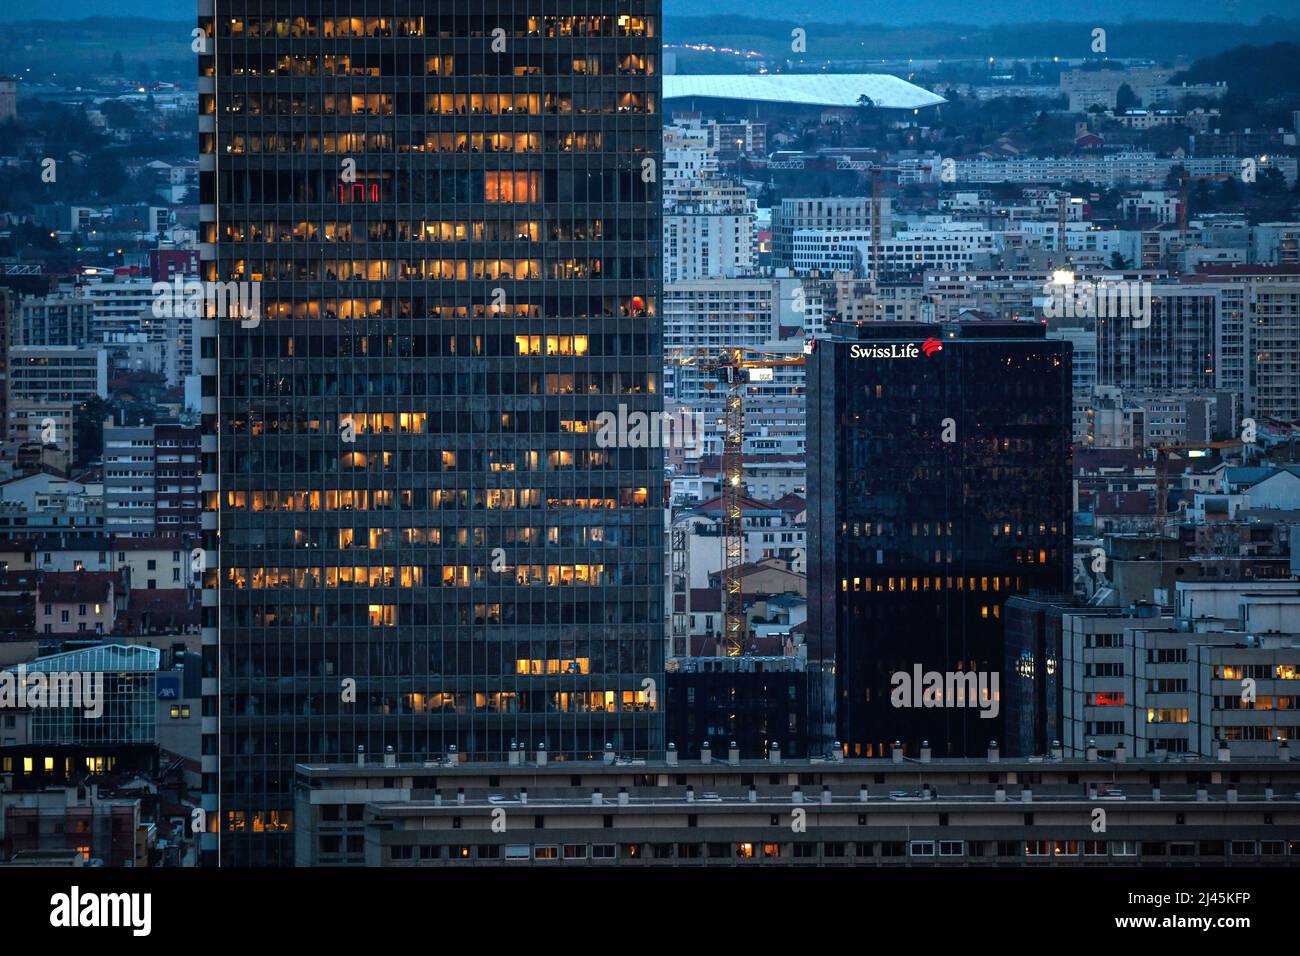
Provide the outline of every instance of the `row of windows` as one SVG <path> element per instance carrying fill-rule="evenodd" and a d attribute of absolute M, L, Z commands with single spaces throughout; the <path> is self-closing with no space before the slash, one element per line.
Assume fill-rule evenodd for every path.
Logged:
<path fill-rule="evenodd" d="M 851 589 L 848 578 L 841 579 L 841 592 L 868 592 L 919 591 L 923 592 L 944 590 L 996 592 L 1004 588 L 1011 588 L 1012 577 L 953 577 L 898 577 L 890 576 L 877 579 L 853 577 Z M 1015 591 L 1021 590 L 1021 578 L 1015 577 Z M 996 617 L 1001 611 L 995 605 L 994 610 Z"/>
<path fill-rule="evenodd" d="M 633 544 L 632 529 L 591 524 L 567 524 L 560 526 L 512 526 L 488 528 L 440 527 L 303 528 L 294 523 L 278 528 L 271 522 L 259 522 L 255 527 L 223 529 L 223 544 L 231 548 L 266 547 L 348 550 L 354 548 L 377 550 L 407 546 L 484 547 L 490 544 L 516 545 L 521 547 L 572 548 L 604 547 L 622 549 Z M 506 573 L 513 571 L 513 564 L 502 564 Z"/>
<path fill-rule="evenodd" d="M 417 692 L 384 695 L 361 692 L 355 702 L 340 703 L 337 695 L 279 695 L 275 697 L 235 694 L 222 697 L 223 715 L 249 717 L 282 715 L 325 716 L 343 713 L 353 717 L 406 715 L 543 714 L 604 714 L 649 712 L 657 709 L 656 701 L 640 691 L 596 689 L 592 690 L 539 693 L 508 691 L 478 692 Z"/>
<path fill-rule="evenodd" d="M 301 53 L 261 52 L 251 47 L 221 54 L 222 76 L 376 77 L 459 76 L 547 76 L 653 75 L 656 57 L 632 52 L 551 53 L 525 57 L 511 56 L 503 64 L 501 56 L 457 56 L 427 52 L 434 44 L 428 44 L 423 52 L 408 52 L 413 48 L 384 45 L 347 53 Z"/>
<path fill-rule="evenodd" d="M 518 627 L 592 625 L 628 625 L 654 618 L 654 602 L 632 601 L 628 595 L 644 593 L 645 588 L 632 591 L 626 588 L 608 593 L 606 600 L 566 600 L 564 604 L 556 603 L 551 592 L 540 592 L 536 602 L 486 603 L 430 603 L 427 593 L 420 602 L 395 605 L 368 605 L 364 594 L 359 604 L 323 602 L 305 606 L 275 605 L 244 607 L 229 604 L 223 610 L 223 620 L 230 625 L 264 628 L 375 627 L 415 627 L 486 625 Z"/>
<path fill-rule="evenodd" d="M 544 374 L 510 373 L 448 373 L 424 375 L 345 376 L 322 394 L 353 398 L 359 396 L 482 395 L 615 396 L 653 395 L 657 392 L 654 374 L 628 372 L 611 373 L 584 372 Z M 223 394 L 228 398 L 286 398 L 293 394 L 290 379 L 267 375 L 245 378 L 222 376 Z M 232 433 L 262 434 L 264 420 L 290 421 L 288 417 L 256 409 L 231 413 L 226 428 Z M 504 418 L 494 425 L 497 416 L 485 412 L 464 412 L 466 422 L 475 421 L 466 432 L 495 433 L 518 431 Z M 399 381 L 414 387 L 398 391 L 394 387 Z M 285 432 L 310 430 L 296 427 L 281 429 Z M 500 386 L 484 392 L 483 383 Z M 456 433 L 450 429 L 441 429 L 443 433 Z M 374 383 L 383 387 L 370 387 Z"/>
<path fill-rule="evenodd" d="M 633 568 L 639 566 L 592 564 L 535 564 L 494 572 L 489 566 L 443 565 L 284 567 L 227 567 L 225 576 L 227 587 L 253 590 L 291 588 L 390 587 L 470 587 L 472 583 L 495 583 L 512 579 L 516 585 L 549 587 L 580 586 L 595 587 L 636 583 Z"/>
<path fill-rule="evenodd" d="M 1214 737 L 1222 741 L 1287 741 L 1300 739 L 1300 724 L 1295 725 L 1267 726 L 1221 726 L 1213 728 Z"/>
<path fill-rule="evenodd" d="M 359 329 L 356 334 L 337 334 L 266 336 L 249 336 L 225 346 L 222 357 L 247 359 L 364 357 L 419 358 L 525 355 L 573 355 L 649 357 L 653 339 L 650 333 L 628 331 L 524 336 L 469 333 L 454 335 L 424 334 L 366 334 Z M 322 389 L 295 389 L 296 394 L 326 394 Z M 293 376 L 281 376 L 292 383 Z"/>
<path fill-rule="evenodd" d="M 1085 677 L 1122 677 L 1124 674 L 1124 665 L 1121 663 L 1089 663 L 1085 665 Z"/>
<path fill-rule="evenodd" d="M 636 673 L 647 669 L 652 658 L 649 642 L 630 632 L 617 634 L 595 633 L 587 637 L 571 636 L 563 640 L 544 640 L 530 636 L 527 641 L 483 641 L 479 636 L 442 639 L 434 630 L 412 642 L 341 642 L 316 633 L 288 646 L 256 642 L 224 648 L 220 670 L 228 676 L 248 679 L 269 677 L 328 678 L 350 675 L 363 684 L 369 677 L 390 686 L 420 675 L 440 676 L 446 673 L 516 675 L 522 665 L 532 672 L 534 659 L 520 654 L 546 654 L 547 658 L 538 658 L 537 670 L 551 671 L 550 660 L 558 661 L 564 678 L 576 673 Z M 638 786 L 657 785 L 658 777 L 653 775 Z M 478 706 L 484 703 L 475 699 L 470 702 Z M 771 784 L 779 786 L 783 778 Z"/>
<path fill-rule="evenodd" d="M 656 300 L 651 296 L 538 296 L 539 302 L 506 302 L 499 309 L 495 301 L 474 304 L 462 286 L 449 286 L 449 295 L 441 301 L 435 298 L 314 298 L 285 302 L 273 299 L 263 304 L 261 315 L 264 320 L 373 319 L 456 319 L 519 315 L 553 318 L 636 318 L 655 315 Z M 223 354 L 233 357 L 262 357 L 265 339 L 259 336 L 222 336 Z M 356 347 L 349 351 L 309 354 L 322 356 L 382 354 L 368 349 L 365 335 L 345 336 L 311 336 L 308 342 L 339 342 L 341 348 L 355 341 Z M 415 340 L 400 336 L 393 340 L 398 347 Z M 452 354 L 469 355 L 468 349 L 458 347 Z M 386 341 L 388 337 L 371 336 L 375 343 Z M 490 300 L 500 298 L 494 292 L 484 297 Z M 415 354 L 393 350 L 387 354 Z M 471 340 L 464 336 L 467 348 Z"/>
<path fill-rule="evenodd" d="M 1120 634 L 1090 634 L 1085 636 L 1085 646 L 1092 648 L 1115 648 L 1122 647 L 1123 643 L 1123 636 Z"/>
<path fill-rule="evenodd" d="M 949 858 L 997 856 L 1006 858 L 1113 857 L 1275 856 L 1300 855 L 1300 841 L 1216 841 L 1182 842 L 1078 840 L 1043 840 L 983 842 L 914 840 L 874 842 L 812 842 L 786 843 L 747 841 L 732 843 L 674 843 L 465 845 L 401 845 L 388 847 L 388 858 L 393 861 L 432 860 L 580 860 L 691 859 L 706 858 L 717 859 L 840 858 L 850 856 L 862 858 Z M 321 836 L 319 842 L 321 853 L 363 852 L 364 836 Z"/>
<path fill-rule="evenodd" d="M 1257 695 L 1253 701 L 1243 701 L 1240 695 L 1229 695 L 1227 696 L 1215 696 L 1213 706 L 1217 710 L 1256 710 L 1293 709 L 1300 705 L 1300 698 L 1292 696 Z"/>
<path fill-rule="evenodd" d="M 1300 680 L 1300 664 L 1290 663 L 1284 663 L 1275 665 L 1262 664 L 1248 665 L 1216 665 L 1214 669 L 1214 678 L 1225 680 L 1240 680 L 1244 678 L 1288 680 Z"/>
<path fill-rule="evenodd" d="M 61 772 L 70 775 L 84 766 L 85 771 L 91 774 L 100 774 L 114 771 L 117 758 L 113 756 L 87 756 L 83 758 L 62 758 L 62 768 L 58 767 L 58 758 L 52 756 L 15 758 L 10 756 L 0 757 L 0 771 L 7 774 L 18 772 L 26 774 L 42 773 L 51 774 Z M 6 727 L 14 726 L 7 719 Z"/>
<path fill-rule="evenodd" d="M 254 260 L 237 259 L 229 262 L 227 280 L 250 279 L 254 281 L 368 281 L 372 282 L 442 280 L 527 280 L 644 279 L 656 277 L 659 270 L 659 260 L 642 257 L 563 257 L 556 255 L 543 258 L 437 259 L 287 259 L 261 258 Z M 232 310 L 231 318 L 241 318 Z"/>
<path fill-rule="evenodd" d="M 572 15 L 519 16 L 508 13 L 500 14 L 451 12 L 447 10 L 422 16 L 372 17 L 326 17 L 304 16 L 280 17 L 233 16 L 215 21 L 221 37 L 249 39 L 381 37 L 465 37 L 488 38 L 498 26 L 508 37 L 655 37 L 655 18 L 623 14 L 618 16 Z"/>
<path fill-rule="evenodd" d="M 393 474 L 408 477 L 411 472 L 434 473 L 442 471 L 501 473 L 598 471 L 609 472 L 649 470 L 657 463 L 649 448 L 553 450 L 544 453 L 533 450 L 485 451 L 462 453 L 476 456 L 478 467 L 442 468 L 437 461 L 447 453 L 435 451 L 398 452 L 386 450 L 371 450 L 350 452 L 324 451 L 295 451 L 272 449 L 242 452 L 242 466 L 232 472 L 250 476 L 292 472 L 310 474 L 356 471 Z M 361 541 L 345 543 L 311 541 L 293 547 L 362 547 Z M 773 541 L 772 535 L 765 535 L 763 541 Z M 671 435 L 668 426 L 664 426 L 663 433 Z M 787 536 L 782 541 L 796 540 Z"/>
<path fill-rule="evenodd" d="M 643 240 L 654 237 L 647 231 L 653 226 L 650 219 L 623 219 L 607 223 L 603 220 L 394 220 L 372 219 L 354 222 L 347 220 L 321 222 L 285 221 L 248 222 L 226 219 L 221 226 L 223 242 L 350 242 L 354 240 L 415 242 L 508 241 L 534 242 L 544 238 L 556 241 L 600 241 L 606 239 Z"/>
<path fill-rule="evenodd" d="M 554 130 L 543 133 L 439 133 L 427 130 L 400 130 L 395 133 L 376 133 L 368 130 L 349 133 L 294 133 L 267 130 L 260 133 L 245 131 L 227 134 L 223 140 L 225 152 L 235 155 L 275 155 L 291 153 L 345 153 L 353 156 L 368 153 L 452 152 L 467 153 L 520 152 L 598 152 L 602 150 L 602 134 L 597 131 Z M 206 133 L 199 136 L 199 152 L 216 152 L 217 135 Z"/>
<path fill-rule="evenodd" d="M 201 201 L 228 204 L 309 204 L 315 206 L 322 204 L 381 206 L 381 212 L 394 213 L 390 205 L 424 206 L 430 204 L 470 206 L 537 203 L 582 204 L 622 203 L 645 211 L 646 218 L 654 220 L 657 201 L 652 157 L 644 157 L 639 163 L 631 159 L 620 161 L 619 168 L 539 169 L 431 168 L 425 165 L 405 164 L 395 170 L 356 172 L 356 179 L 342 180 L 342 171 L 287 161 L 284 168 L 223 168 L 215 174 L 203 173 L 200 182 Z"/>
<path fill-rule="evenodd" d="M 543 499 L 544 489 L 431 489 L 427 491 L 427 501 L 416 502 L 417 491 L 412 489 L 343 489 L 302 491 L 280 490 L 226 491 L 225 510 L 305 512 L 333 511 L 460 510 L 535 508 L 578 510 L 592 510 L 646 507 L 651 499 L 646 488 L 621 488 L 607 497 L 600 496 L 563 498 L 550 496 Z"/>
<path fill-rule="evenodd" d="M 1125 733 L 1126 729 L 1123 721 L 1091 721 L 1085 723 L 1085 733 L 1091 735 L 1116 735 Z"/>
<path fill-rule="evenodd" d="M 583 114 L 656 113 L 656 95 L 647 92 L 591 90 L 553 92 L 544 94 L 446 93 L 389 92 L 320 94 L 296 93 L 285 94 L 232 92 L 222 96 L 222 112 L 227 115 L 264 116 L 327 116 L 508 115 L 513 116 Z M 200 97 L 200 113 L 215 113 L 214 97 L 205 94 Z"/>

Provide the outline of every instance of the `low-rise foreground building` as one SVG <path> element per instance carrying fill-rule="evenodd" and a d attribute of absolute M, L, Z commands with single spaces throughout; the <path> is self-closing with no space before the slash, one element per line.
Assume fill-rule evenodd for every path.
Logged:
<path fill-rule="evenodd" d="M 1084 759 L 1064 760 L 1058 747 L 1047 757 L 1003 761 L 992 744 L 987 759 L 931 760 L 929 748 L 906 760 L 898 747 L 892 760 L 800 759 L 740 760 L 737 750 L 717 759 L 705 748 L 699 760 L 680 760 L 675 750 L 658 760 L 621 760 L 608 750 L 603 762 L 548 760 L 545 750 L 527 756 L 515 750 L 508 763 L 460 763 L 455 754 L 420 764 L 398 764 L 391 753 L 381 762 L 296 766 L 295 848 L 297 866 L 685 866 L 1092 864 L 1300 865 L 1300 768 L 1283 742 L 1271 758 L 1236 759 L 1226 746 L 1211 761 L 1102 759 L 1093 747 Z"/>

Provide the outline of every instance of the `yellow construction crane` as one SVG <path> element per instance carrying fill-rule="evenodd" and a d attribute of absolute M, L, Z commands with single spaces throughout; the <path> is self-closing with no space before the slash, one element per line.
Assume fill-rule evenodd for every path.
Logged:
<path fill-rule="evenodd" d="M 1061 260 L 1057 267 L 1064 268 L 1067 261 L 1067 231 L 1068 209 L 1072 196 L 1067 192 L 1062 192 L 1058 194 L 1057 211 L 1057 251 L 1061 253 Z"/>
<path fill-rule="evenodd" d="M 881 250 L 882 234 L 882 218 L 883 198 L 881 184 L 881 173 L 902 171 L 904 167 L 873 164 L 870 168 L 871 182 L 870 262 L 869 271 L 872 290 L 879 290 L 879 278 L 884 272 Z"/>
<path fill-rule="evenodd" d="M 807 361 L 804 354 L 767 353 L 748 349 L 665 349 L 665 361 L 697 367 L 704 372 L 717 372 L 717 381 L 703 384 L 710 392 L 719 383 L 726 387 L 723 403 L 723 447 L 721 477 L 721 512 L 723 640 L 727 656 L 743 655 L 747 632 L 743 602 L 743 583 L 741 568 L 744 562 L 743 491 L 744 487 L 743 458 L 745 386 L 751 381 L 749 370 L 801 366 Z"/>

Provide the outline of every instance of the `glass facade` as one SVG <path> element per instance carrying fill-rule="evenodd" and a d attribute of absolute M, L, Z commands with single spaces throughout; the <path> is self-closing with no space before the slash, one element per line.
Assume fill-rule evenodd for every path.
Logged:
<path fill-rule="evenodd" d="M 30 688 L 35 672 L 44 672 L 47 705 L 31 708 L 31 743 L 84 746 L 132 744 L 153 744 L 157 742 L 157 715 L 156 684 L 161 652 L 155 648 L 137 645 L 106 644 L 39 658 L 28 667 L 26 681 Z"/>
<path fill-rule="evenodd" d="M 1004 604 L 1009 597 L 1033 590 L 1068 593 L 1071 553 L 1071 364 L 1069 343 L 1044 339 L 1044 327 L 1030 323 L 981 322 L 946 326 L 887 323 L 841 327 L 836 338 L 818 342 L 809 366 L 809 632 L 816 643 L 809 656 L 834 662 L 834 698 L 813 703 L 836 716 L 836 734 L 851 757 L 888 757 L 893 740 L 901 741 L 913 757 L 927 739 L 935 756 L 982 756 L 990 740 L 1003 740 L 1005 689 Z M 943 675 L 944 695 L 927 701 L 922 689 L 928 674 Z M 984 676 L 988 694 L 967 699 L 964 689 L 971 674 Z M 926 339 L 940 335 L 942 350 L 922 349 Z"/>
<path fill-rule="evenodd" d="M 662 682 L 662 466 L 660 449 L 596 445 L 600 413 L 661 411 L 659 2 L 427 2 L 423 0 L 211 0 L 199 10 L 207 51 L 200 57 L 201 223 L 206 281 L 244 283 L 260 314 L 215 315 L 202 351 L 209 380 L 207 538 L 205 805 L 214 818 L 204 856 L 225 866 L 292 863 L 292 765 L 393 751 L 402 762 L 457 752 L 475 759 L 502 759 L 512 747 L 546 747 L 553 759 L 598 757 L 607 742 L 626 755 L 663 748 L 655 688 Z"/>

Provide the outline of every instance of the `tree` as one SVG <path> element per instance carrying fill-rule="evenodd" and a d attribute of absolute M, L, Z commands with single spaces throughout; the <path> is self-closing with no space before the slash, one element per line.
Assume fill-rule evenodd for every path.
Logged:
<path fill-rule="evenodd" d="M 866 94 L 861 94 L 858 98 L 857 102 L 858 108 L 858 120 L 860 125 L 868 125 L 875 122 L 877 116 L 876 111 L 876 106 L 873 99 Z"/>
<path fill-rule="evenodd" d="M 1113 251 L 1111 258 L 1110 265 L 1112 269 L 1121 270 L 1125 270 L 1129 268 L 1129 261 L 1118 251 Z"/>
<path fill-rule="evenodd" d="M 1126 82 L 1118 88 L 1116 95 L 1116 109 L 1120 111 L 1136 107 L 1140 105 L 1140 101 L 1130 86 Z"/>
<path fill-rule="evenodd" d="M 114 74 L 120 76 L 125 74 L 125 66 L 121 51 L 115 51 L 112 57 L 110 70 Z"/>

